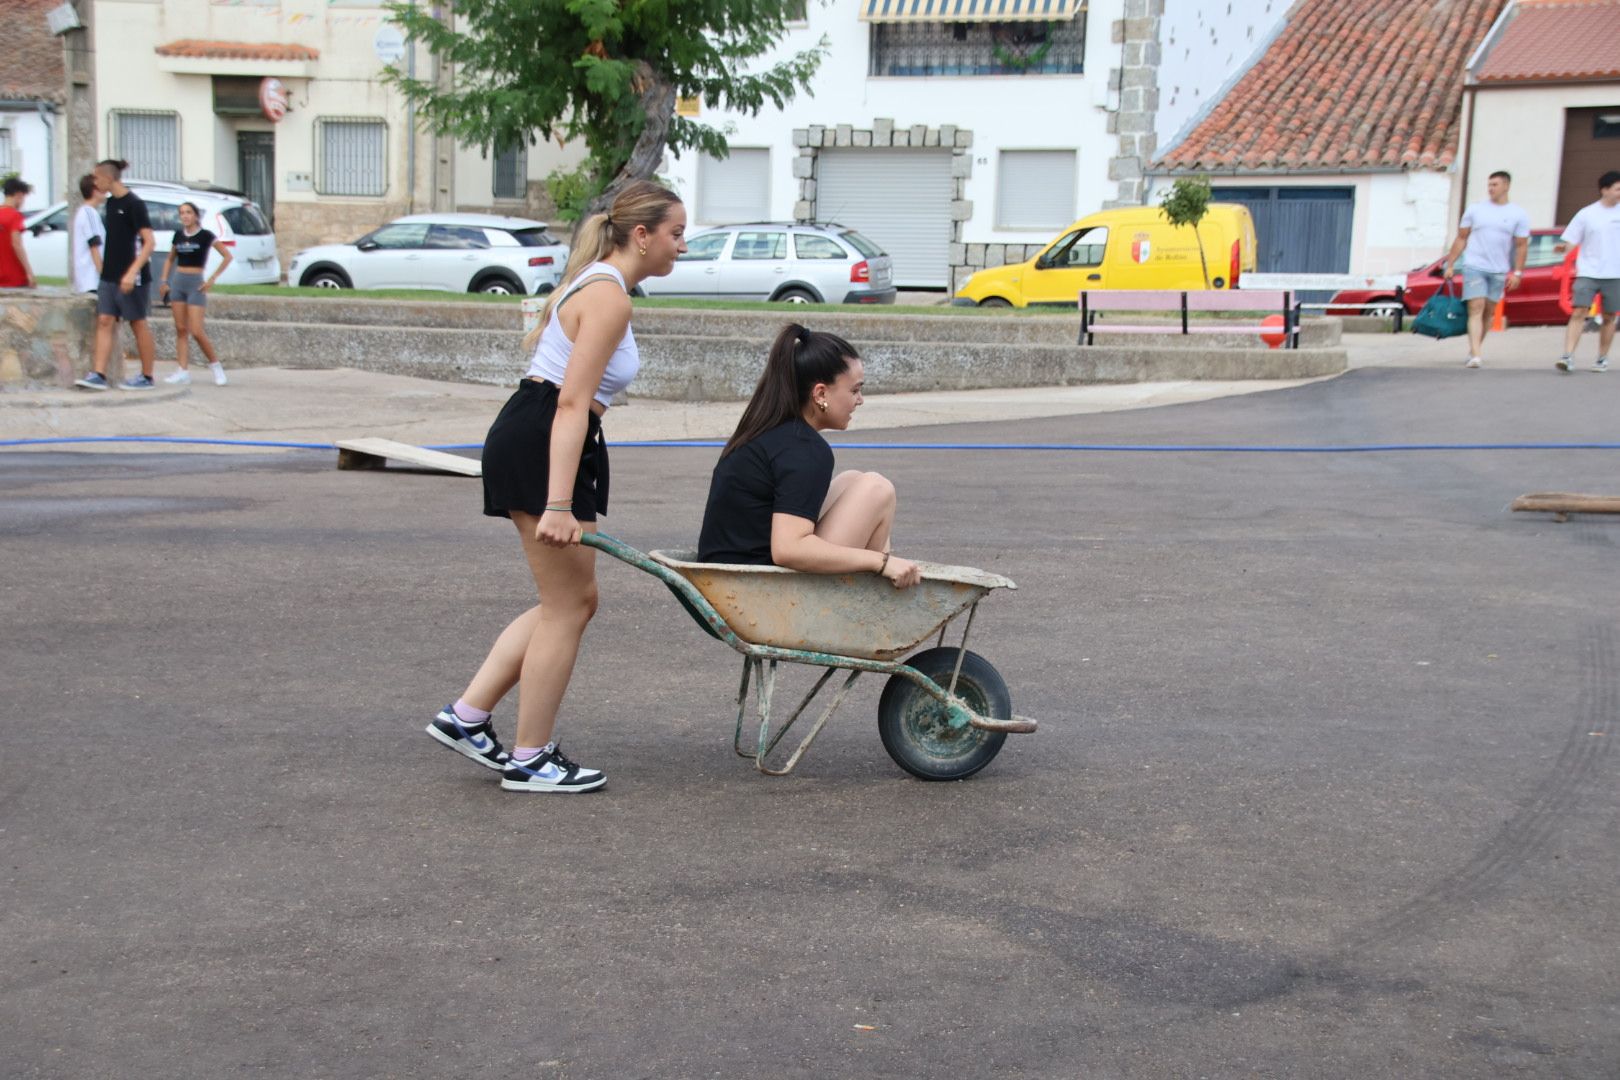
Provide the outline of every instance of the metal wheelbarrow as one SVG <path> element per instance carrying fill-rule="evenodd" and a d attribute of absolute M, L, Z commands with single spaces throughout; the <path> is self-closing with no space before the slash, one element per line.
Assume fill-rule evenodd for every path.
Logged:
<path fill-rule="evenodd" d="M 1037 721 L 1013 715 L 1008 687 L 993 665 L 966 647 L 979 601 L 995 589 L 1016 589 L 1011 579 L 972 568 L 923 563 L 921 583 L 899 591 L 878 574 L 807 574 L 779 567 L 696 562 L 695 552 L 643 552 L 603 533 L 586 533 L 581 541 L 663 581 L 704 631 L 744 655 L 733 749 L 766 774 L 780 776 L 791 772 L 864 671 L 889 675 L 879 705 L 879 735 L 886 750 L 901 768 L 924 780 L 961 780 L 984 768 L 1000 750 L 1007 734 L 1035 732 Z M 773 699 L 778 663 L 806 664 L 827 669 L 781 727 L 772 733 Z M 776 767 L 767 760 L 787 733 L 838 670 L 850 671 L 817 720 L 791 754 Z M 755 682 L 758 729 L 754 750 L 743 747 L 750 681 Z M 967 615 L 959 644 L 944 645 L 945 630 L 964 611 Z M 902 662 L 897 660 L 937 632 L 937 643 Z"/>

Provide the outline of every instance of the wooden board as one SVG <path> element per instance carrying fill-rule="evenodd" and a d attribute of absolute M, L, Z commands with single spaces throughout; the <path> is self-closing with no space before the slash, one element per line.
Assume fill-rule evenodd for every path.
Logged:
<path fill-rule="evenodd" d="M 1559 521 L 1567 520 L 1568 515 L 1576 513 L 1620 514 L 1620 496 L 1606 496 L 1570 493 L 1533 493 L 1521 496 L 1514 501 L 1511 507 L 1512 511 L 1552 512 Z"/>
<path fill-rule="evenodd" d="M 475 477 L 481 476 L 481 462 L 445 452 L 427 449 L 391 440 L 378 438 L 338 440 L 338 469 L 383 469 L 387 460 L 391 460 L 417 468 Z"/>

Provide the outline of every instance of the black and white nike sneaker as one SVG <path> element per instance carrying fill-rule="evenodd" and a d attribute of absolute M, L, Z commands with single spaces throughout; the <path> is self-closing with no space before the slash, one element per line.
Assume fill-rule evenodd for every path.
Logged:
<path fill-rule="evenodd" d="M 541 753 L 526 761 L 511 759 L 505 764 L 501 784 L 505 790 L 569 793 L 585 792 L 600 788 L 606 784 L 606 775 L 597 770 L 583 768 L 566 757 L 557 746 L 548 751 Z"/>
<path fill-rule="evenodd" d="M 478 764 L 493 770 L 504 769 L 510 756 L 495 735 L 490 721 L 486 720 L 476 724 L 466 724 L 447 704 L 426 728 L 427 733 L 440 743 L 464 755 Z"/>

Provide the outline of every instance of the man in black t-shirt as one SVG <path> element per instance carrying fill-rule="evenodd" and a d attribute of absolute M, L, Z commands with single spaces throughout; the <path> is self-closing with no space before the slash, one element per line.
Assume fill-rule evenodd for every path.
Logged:
<path fill-rule="evenodd" d="M 128 322 L 134 335 L 141 361 L 141 373 L 120 383 L 121 388 L 131 390 L 152 389 L 156 347 L 147 321 L 151 274 L 148 265 L 156 243 L 145 203 L 122 183 L 121 175 L 128 162 L 110 160 L 100 162 L 93 170 L 97 189 L 109 194 L 105 204 L 106 234 L 97 300 L 97 324 L 93 372 L 75 382 L 76 387 L 102 391 L 109 387 L 106 375 L 119 319 Z"/>

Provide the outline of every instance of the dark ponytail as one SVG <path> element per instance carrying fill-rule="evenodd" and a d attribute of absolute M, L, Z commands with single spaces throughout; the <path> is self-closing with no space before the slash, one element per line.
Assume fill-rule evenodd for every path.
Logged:
<path fill-rule="evenodd" d="M 848 369 L 848 360 L 860 358 L 853 345 L 835 334 L 812 331 L 798 324 L 788 324 L 777 336 L 770 350 L 764 370 L 734 433 L 722 451 L 721 458 L 767 431 L 802 414 L 809 402 L 812 389 L 818 383 L 831 384 Z"/>

